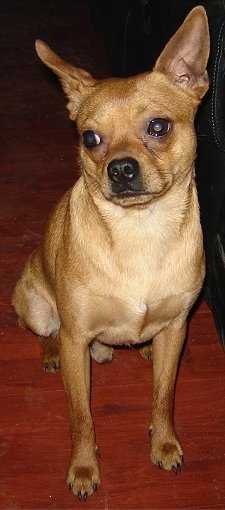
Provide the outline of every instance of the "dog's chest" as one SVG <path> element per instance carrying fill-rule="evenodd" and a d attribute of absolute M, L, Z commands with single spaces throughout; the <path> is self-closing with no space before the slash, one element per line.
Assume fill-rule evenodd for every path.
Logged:
<path fill-rule="evenodd" d="M 93 335 L 91 336 L 107 344 L 120 344 L 118 345 L 135 344 L 144 342 L 153 337 L 172 320 L 176 318 L 182 311 L 182 296 L 170 296 L 152 304 L 142 303 L 129 300 L 125 301 L 110 298 L 98 303 L 95 300 L 95 308 L 93 311 L 96 315 L 90 316 Z"/>
<path fill-rule="evenodd" d="M 91 336 L 106 343 L 113 344 L 129 344 L 143 342 L 152 337 L 182 312 L 184 305 L 184 291 L 182 277 L 183 268 L 181 262 L 180 249 L 176 250 L 176 243 L 167 236 L 161 232 L 159 228 L 154 230 L 151 223 L 147 222 L 144 216 L 135 225 L 127 225 L 120 224 L 116 230 L 116 237 L 111 251 L 99 252 L 89 283 L 85 300 L 88 300 L 88 314 L 86 318 Z"/>

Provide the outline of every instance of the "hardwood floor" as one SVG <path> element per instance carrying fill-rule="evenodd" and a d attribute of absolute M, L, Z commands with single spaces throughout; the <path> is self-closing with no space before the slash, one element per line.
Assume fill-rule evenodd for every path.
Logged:
<path fill-rule="evenodd" d="M 85 7 L 80 0 L 20 0 L 2 0 L 1 58 L 1 106 L 2 112 L 1 203 L 1 323 L 0 376 L 1 380 L 0 405 L 1 412 L 0 433 L 0 508 L 5 510 L 20 509 L 106 509 L 178 509 L 225 509 L 225 387 L 225 357 L 217 336 L 211 313 L 202 300 L 191 316 L 187 341 L 182 360 L 177 386 L 175 415 L 178 433 L 185 452 L 185 461 L 181 474 L 160 471 L 150 462 L 147 429 L 149 420 L 152 389 L 152 371 L 150 363 L 141 358 L 137 349 L 115 351 L 113 363 L 106 365 L 92 364 L 92 408 L 98 442 L 101 452 L 101 470 L 102 482 L 97 492 L 85 503 L 81 503 L 66 489 L 65 476 L 70 450 L 69 426 L 67 404 L 60 374 L 49 375 L 42 372 L 39 341 L 29 332 L 20 329 L 10 303 L 12 289 L 28 255 L 39 241 L 49 212 L 54 204 L 77 176 L 76 134 L 69 121 L 62 92 L 56 81 L 41 64 L 34 51 L 34 40 L 38 37 L 43 39 L 65 58 L 100 77 L 108 72 L 99 43 L 90 25 Z"/>

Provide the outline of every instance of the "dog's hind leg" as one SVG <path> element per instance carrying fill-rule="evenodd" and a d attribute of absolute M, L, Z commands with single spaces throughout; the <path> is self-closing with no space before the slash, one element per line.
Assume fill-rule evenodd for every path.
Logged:
<path fill-rule="evenodd" d="M 24 328 L 29 328 L 43 340 L 44 356 L 43 366 L 46 371 L 54 372 L 59 370 L 59 343 L 58 334 L 60 326 L 60 322 L 56 306 L 53 300 L 48 293 L 45 283 L 42 283 L 42 278 L 41 273 L 34 275 L 28 262 L 22 275 L 15 287 L 12 298 L 12 304 L 17 314 L 19 325 Z"/>

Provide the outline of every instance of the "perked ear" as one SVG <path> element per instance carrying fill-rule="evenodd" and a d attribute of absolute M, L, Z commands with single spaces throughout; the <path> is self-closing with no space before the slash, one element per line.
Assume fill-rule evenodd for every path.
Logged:
<path fill-rule="evenodd" d="M 39 57 L 43 62 L 47 66 L 59 77 L 63 88 L 69 100 L 67 106 L 70 112 L 70 118 L 75 121 L 79 107 L 85 96 L 87 96 L 91 87 L 95 86 L 96 80 L 89 73 L 81 69 L 75 67 L 65 61 L 55 54 L 47 44 L 40 40 L 37 40 L 35 44 L 36 50 Z"/>
<path fill-rule="evenodd" d="M 186 18 L 179 29 L 169 41 L 155 64 L 154 70 L 164 73 L 173 83 L 195 96 L 198 101 L 203 97 L 208 88 L 209 84 L 208 75 L 206 70 L 209 54 L 210 44 L 208 22 L 204 7 L 198 6 L 193 9 Z"/>

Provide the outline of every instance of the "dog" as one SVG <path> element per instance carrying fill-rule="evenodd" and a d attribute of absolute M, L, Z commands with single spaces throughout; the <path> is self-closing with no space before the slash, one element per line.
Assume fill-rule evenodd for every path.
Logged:
<path fill-rule="evenodd" d="M 96 80 L 87 72 L 71 65 L 60 58 L 42 41 L 36 40 L 36 49 L 39 57 L 59 78 L 67 98 L 70 117 L 76 124 L 80 139 L 79 152 L 81 174 L 74 186 L 63 196 L 50 217 L 42 243 L 31 255 L 13 292 L 12 304 L 17 314 L 20 326 L 28 328 L 43 339 L 44 353 L 43 369 L 50 372 L 61 371 L 70 410 L 72 450 L 67 476 L 68 486 L 81 501 L 96 491 L 100 481 L 98 454 L 90 408 L 90 354 L 99 363 L 113 360 L 113 346 L 140 345 L 142 356 L 153 359 L 154 388 L 151 423 L 149 429 L 152 461 L 162 469 L 181 471 L 183 452 L 174 429 L 173 417 L 175 382 L 180 358 L 186 334 L 186 326 L 188 315 L 200 292 L 205 274 L 205 261 L 195 181 L 196 140 L 194 120 L 198 105 L 210 85 L 206 69 L 209 53 L 209 34 L 207 18 L 204 8 L 199 6 L 192 10 L 161 53 L 152 71 L 125 78 L 111 78 Z"/>

